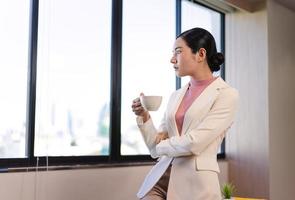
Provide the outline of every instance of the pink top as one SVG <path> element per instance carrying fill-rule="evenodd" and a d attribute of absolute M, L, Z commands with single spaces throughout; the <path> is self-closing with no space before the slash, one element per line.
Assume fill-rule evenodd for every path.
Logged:
<path fill-rule="evenodd" d="M 181 134 L 181 132 L 183 124 L 185 114 L 189 108 L 192 104 L 203 91 L 208 85 L 214 81 L 217 77 L 213 77 L 213 78 L 206 80 L 202 80 L 200 81 L 192 79 L 190 80 L 188 88 L 181 102 L 175 115 L 176 124 L 178 129 L 179 134 Z"/>

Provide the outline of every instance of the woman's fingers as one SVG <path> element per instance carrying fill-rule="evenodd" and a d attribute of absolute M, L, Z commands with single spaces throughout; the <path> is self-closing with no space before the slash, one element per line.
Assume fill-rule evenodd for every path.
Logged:
<path fill-rule="evenodd" d="M 137 98 L 133 100 L 132 104 L 131 108 L 132 106 L 132 111 L 137 115 L 143 115 L 143 114 L 145 111 L 142 105 L 141 106 L 140 98 Z"/>
<path fill-rule="evenodd" d="M 155 142 L 157 144 L 159 144 L 161 140 L 160 141 L 160 137 L 157 136 Z"/>
<path fill-rule="evenodd" d="M 159 144 L 163 139 L 160 137 L 156 137 L 156 142 L 155 140 L 156 144 Z"/>
<path fill-rule="evenodd" d="M 144 113 L 144 109 L 141 107 L 135 107 L 134 109 L 133 107 L 133 111 L 136 115 L 140 115 L 143 111 Z"/>
<path fill-rule="evenodd" d="M 168 137 L 168 133 L 166 132 L 161 132 L 159 133 L 158 133 L 156 137 L 156 142 L 155 140 L 156 144 L 157 144 L 161 142 L 163 140 L 167 139 Z"/>
<path fill-rule="evenodd" d="M 162 136 L 161 137 L 165 139 L 168 138 L 168 133 L 166 132 L 161 132 L 157 134 Z"/>

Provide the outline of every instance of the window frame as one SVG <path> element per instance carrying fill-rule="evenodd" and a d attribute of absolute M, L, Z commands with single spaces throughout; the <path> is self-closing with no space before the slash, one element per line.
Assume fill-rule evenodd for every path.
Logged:
<path fill-rule="evenodd" d="M 110 98 L 110 133 L 109 137 L 110 141 L 109 152 L 109 156 L 102 156 L 98 155 L 92 156 L 46 156 L 38 157 L 34 156 L 35 124 L 36 89 L 37 71 L 37 58 L 38 36 L 38 24 L 39 0 L 31 0 L 30 5 L 29 51 L 27 96 L 27 113 L 26 120 L 27 124 L 26 131 L 26 158 L 0 158 L 0 166 L 4 172 L 6 168 L 23 167 L 56 166 L 75 165 L 84 165 L 107 164 L 111 165 L 120 163 L 124 165 L 130 163 L 138 163 L 142 164 L 147 163 L 149 164 L 155 161 L 148 155 L 121 155 L 120 149 L 121 143 L 121 102 L 122 64 L 122 30 L 123 0 L 112 0 L 112 4 L 111 37 L 111 52 L 110 59 L 111 57 Z M 211 10 L 215 11 L 221 14 L 221 52 L 225 54 L 225 14 L 202 3 L 193 0 L 193 2 Z M 176 0 L 176 36 L 181 33 L 181 4 L 182 0 Z M 218 159 L 225 158 L 225 141 L 223 141 L 221 147 L 221 153 L 218 154 Z M 181 85 L 181 79 L 176 76 L 176 89 L 179 89 Z M 223 63 L 221 70 L 221 77 L 225 79 L 225 67 Z"/>

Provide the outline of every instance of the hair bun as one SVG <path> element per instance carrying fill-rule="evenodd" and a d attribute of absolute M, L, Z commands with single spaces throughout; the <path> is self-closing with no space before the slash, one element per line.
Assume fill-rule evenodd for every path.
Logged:
<path fill-rule="evenodd" d="M 210 59 L 210 67 L 212 71 L 219 71 L 220 69 L 220 65 L 224 63 L 224 57 L 222 53 L 217 53 L 213 55 Z"/>
<path fill-rule="evenodd" d="M 214 66 L 218 66 L 222 64 L 223 64 L 224 60 L 224 57 L 222 53 L 218 53 L 214 54 L 211 58 L 211 62 L 213 65 Z"/>

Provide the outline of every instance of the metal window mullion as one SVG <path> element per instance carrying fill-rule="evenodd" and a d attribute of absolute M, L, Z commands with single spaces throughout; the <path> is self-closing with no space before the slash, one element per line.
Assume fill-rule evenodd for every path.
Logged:
<path fill-rule="evenodd" d="M 122 72 L 121 74 L 122 68 L 122 0 L 112 0 L 112 21 L 111 44 L 111 82 L 110 113 L 110 150 L 109 161 L 112 162 L 117 161 L 121 158 L 120 154 L 121 154 L 120 150 L 121 142 L 121 96 Z"/>
<path fill-rule="evenodd" d="M 225 15 L 224 13 L 220 13 L 221 15 L 221 51 L 225 56 Z M 222 142 L 221 147 L 221 153 L 220 153 L 223 159 L 224 157 L 225 159 L 225 138 Z M 225 80 L 226 76 L 225 78 L 225 62 L 221 67 L 221 77 Z"/>
<path fill-rule="evenodd" d="M 221 16 L 221 31 L 220 29 L 221 33 L 221 51 L 225 56 L 225 14 L 221 13 L 220 12 Z M 224 63 L 221 68 L 221 76 L 224 80 L 225 78 L 225 63 Z"/>
<path fill-rule="evenodd" d="M 26 130 L 26 139 L 27 143 L 26 150 L 26 155 L 28 158 L 29 165 L 31 165 L 34 160 L 34 143 L 35 135 L 34 137 L 35 129 L 35 114 L 36 92 L 36 85 L 37 63 L 37 52 L 38 30 L 38 12 L 39 0 L 31 0 L 30 13 L 30 17 L 29 40 L 28 71 L 28 75 L 27 98 L 27 110 L 26 125 L 27 123 Z"/>
<path fill-rule="evenodd" d="M 181 1 L 183 0 L 176 0 L 176 38 L 181 32 Z M 181 78 L 176 76 L 176 89 L 182 88 L 181 87 Z"/>

